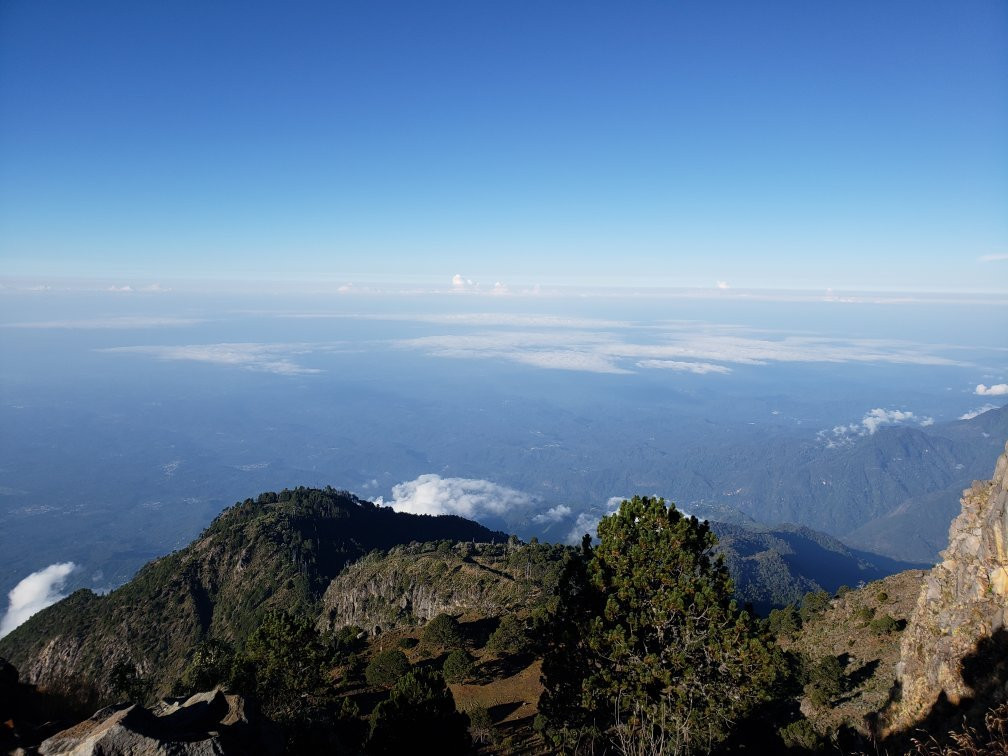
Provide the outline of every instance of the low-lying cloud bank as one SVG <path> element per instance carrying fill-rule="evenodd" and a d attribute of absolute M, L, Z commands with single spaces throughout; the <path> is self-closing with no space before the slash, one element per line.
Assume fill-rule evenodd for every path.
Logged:
<path fill-rule="evenodd" d="M 239 367 L 259 372 L 267 372 L 282 375 L 307 375 L 321 373 L 318 369 L 303 366 L 294 361 L 293 357 L 319 351 L 331 351 L 331 346 L 327 345 L 240 343 L 220 343 L 214 344 L 170 346 L 144 346 L 116 347 L 99 350 L 110 353 L 128 353 L 148 355 L 163 361 L 192 361 L 218 365 Z"/>
<path fill-rule="evenodd" d="M 842 339 L 801 334 L 772 334 L 726 325 L 666 322 L 645 327 L 616 327 L 594 330 L 581 327 L 522 330 L 501 329 L 425 336 L 393 342 L 400 348 L 418 350 L 435 357 L 489 359 L 517 362 L 544 368 L 615 374 L 636 372 L 633 368 L 667 370 L 704 375 L 729 374 L 733 365 L 761 366 L 776 363 L 855 363 L 937 365 L 959 365 L 958 361 L 937 353 L 938 346 L 873 339 Z"/>
<path fill-rule="evenodd" d="M 62 590 L 68 577 L 78 566 L 72 562 L 53 564 L 22 579 L 8 594 L 9 603 L 7 611 L 0 622 L 0 637 L 5 636 L 37 612 L 64 598 Z"/>

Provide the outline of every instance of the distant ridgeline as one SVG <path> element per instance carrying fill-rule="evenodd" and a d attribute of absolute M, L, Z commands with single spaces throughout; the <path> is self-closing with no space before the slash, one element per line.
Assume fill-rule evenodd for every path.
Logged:
<path fill-rule="evenodd" d="M 341 490 L 300 488 L 264 494 L 229 507 L 189 546 L 145 565 L 130 582 L 102 597 L 84 588 L 34 616 L 0 641 L 0 655 L 15 664 L 25 681 L 77 695 L 108 690 L 108 669 L 125 660 L 162 688 L 178 676 L 191 649 L 208 636 L 241 644 L 268 610 L 279 609 L 317 617 L 322 595 L 333 579 L 349 563 L 377 549 L 382 550 L 416 541 L 506 543 L 509 536 L 460 517 L 404 514 L 372 504 Z"/>

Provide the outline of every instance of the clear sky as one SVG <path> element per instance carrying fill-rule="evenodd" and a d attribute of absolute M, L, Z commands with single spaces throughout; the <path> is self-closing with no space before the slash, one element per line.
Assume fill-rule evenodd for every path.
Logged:
<path fill-rule="evenodd" d="M 0 13 L 0 275 L 120 277 L 151 280 L 204 277 L 448 281 L 456 272 L 482 282 L 705 286 L 917 290 L 1008 291 L 1008 4 L 1000 0 L 957 2 L 497 2 L 139 2 L 4 0 Z"/>

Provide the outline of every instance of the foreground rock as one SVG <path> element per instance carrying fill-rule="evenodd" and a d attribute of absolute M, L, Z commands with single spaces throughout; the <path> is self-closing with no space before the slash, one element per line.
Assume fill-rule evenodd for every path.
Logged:
<path fill-rule="evenodd" d="M 45 740 L 39 748 L 39 753 L 48 756 L 136 756 L 140 754 L 182 756 L 221 755 L 255 753 L 280 753 L 283 742 L 251 712 L 248 702 L 240 696 L 227 694 L 218 689 L 198 694 L 187 699 L 165 700 L 150 710 L 138 704 L 113 706 L 100 710 L 90 718 Z"/>
<path fill-rule="evenodd" d="M 975 718 L 1008 697 L 1005 685 L 1008 680 L 1008 445 L 1005 453 L 998 459 L 992 481 L 977 482 L 963 493 L 961 513 L 950 526 L 948 547 L 942 554 L 943 560 L 926 575 L 917 605 L 902 640 L 901 659 L 897 669 L 902 688 L 900 697 L 889 714 L 889 731 L 894 731 L 946 715 Z"/>

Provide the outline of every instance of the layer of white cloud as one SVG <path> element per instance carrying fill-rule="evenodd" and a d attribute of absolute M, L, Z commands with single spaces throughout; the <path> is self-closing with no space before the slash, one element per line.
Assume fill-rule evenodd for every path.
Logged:
<path fill-rule="evenodd" d="M 8 608 L 0 623 L 0 637 L 5 636 L 33 615 L 64 597 L 62 590 L 67 578 L 77 567 L 73 562 L 53 564 L 22 579 L 8 594 Z"/>
<path fill-rule="evenodd" d="M 994 254 L 989 254 L 981 256 L 979 259 L 980 262 L 989 262 L 1004 261 L 1008 260 L 1008 253 L 996 253 Z"/>
<path fill-rule="evenodd" d="M 304 367 L 293 361 L 290 357 L 325 348 L 325 345 L 236 343 L 172 346 L 137 346 L 108 348 L 99 351 L 114 353 L 128 353 L 149 355 L 159 360 L 172 361 L 191 361 L 239 367 L 251 370 L 282 375 L 303 375 L 320 373 L 318 369 Z"/>
<path fill-rule="evenodd" d="M 116 330 L 187 326 L 195 325 L 205 322 L 201 319 L 170 317 L 123 316 L 117 317 L 96 319 L 62 320 L 19 322 L 3 324 L 6 328 L 45 329 Z"/>
<path fill-rule="evenodd" d="M 719 373 L 724 374 L 730 373 L 731 369 L 725 366 L 709 363 L 650 359 L 638 361 L 636 365 L 643 368 L 650 368 L 689 372 L 697 374 Z"/>
<path fill-rule="evenodd" d="M 960 366 L 957 361 L 936 353 L 940 347 L 874 339 L 842 339 L 793 334 L 780 336 L 748 331 L 738 327 L 667 323 L 657 329 L 651 328 L 646 343 L 638 342 L 616 328 L 593 330 L 578 328 L 547 330 L 500 330 L 427 336 L 395 342 L 399 347 L 422 350 L 433 356 L 508 360 L 543 367 L 611 373 L 627 373 L 632 365 L 647 368 L 665 367 L 699 373 L 724 373 L 729 369 L 720 363 L 755 365 L 786 362 L 826 363 L 874 363 Z M 685 367 L 688 363 L 699 367 Z"/>
<path fill-rule="evenodd" d="M 992 409 L 997 409 L 997 406 L 993 404 L 987 403 L 980 407 L 965 413 L 957 418 L 961 420 L 970 420 Z"/>
<path fill-rule="evenodd" d="M 536 503 L 535 499 L 526 493 L 482 479 L 444 478 L 436 474 L 425 474 L 411 481 L 400 483 L 392 488 L 392 500 L 377 499 L 376 504 L 388 506 L 399 512 L 434 515 L 452 514 L 476 520 L 488 515 L 507 518 L 526 514 Z"/>
<path fill-rule="evenodd" d="M 1008 384 L 998 384 L 987 386 L 983 384 L 976 385 L 975 393 L 976 395 L 985 396 L 995 396 L 1008 395 Z"/>

